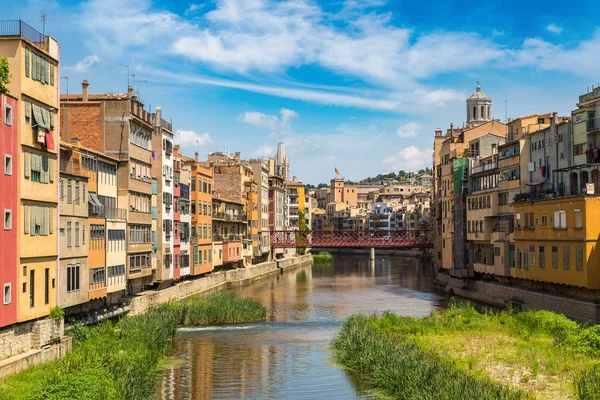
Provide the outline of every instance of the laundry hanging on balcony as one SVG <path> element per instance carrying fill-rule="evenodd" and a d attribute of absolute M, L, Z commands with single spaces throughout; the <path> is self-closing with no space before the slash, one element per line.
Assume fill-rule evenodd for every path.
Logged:
<path fill-rule="evenodd" d="M 53 115 L 51 111 L 32 103 L 31 105 L 33 114 L 32 128 L 37 129 L 37 142 L 41 144 L 45 145 L 48 150 L 55 150 L 53 133 L 52 131 L 54 127 Z"/>

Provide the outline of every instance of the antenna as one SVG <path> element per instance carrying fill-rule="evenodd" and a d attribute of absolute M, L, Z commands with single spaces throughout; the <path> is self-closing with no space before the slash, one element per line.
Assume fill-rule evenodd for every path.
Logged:
<path fill-rule="evenodd" d="M 68 72 L 65 72 L 65 75 L 61 77 L 61 79 L 65 79 L 66 81 L 66 92 L 67 96 L 69 94 L 68 77 Z"/>
<path fill-rule="evenodd" d="M 127 89 L 129 88 L 129 84 L 130 84 L 129 80 L 130 74 L 130 66 L 125 64 L 121 64 L 119 65 L 127 67 Z"/>
<path fill-rule="evenodd" d="M 508 103 L 506 91 L 505 92 L 505 123 L 508 123 L 507 112 L 507 105 Z"/>
<path fill-rule="evenodd" d="M 40 13 L 40 21 L 42 22 L 43 26 L 43 35 L 45 39 L 45 30 L 47 18 L 47 13 L 46 15 L 45 11 L 41 10 Z"/>

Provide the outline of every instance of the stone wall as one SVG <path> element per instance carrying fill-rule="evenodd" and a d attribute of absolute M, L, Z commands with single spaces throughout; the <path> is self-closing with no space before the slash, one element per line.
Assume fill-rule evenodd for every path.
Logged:
<path fill-rule="evenodd" d="M 0 332 L 0 360 L 3 360 L 14 355 L 19 354 L 33 350 L 37 350 L 46 345 L 54 342 L 64 334 L 64 322 L 61 320 L 60 322 L 49 319 L 43 319 L 37 321 L 27 322 L 6 328 Z"/>
<path fill-rule="evenodd" d="M 445 292 L 476 301 L 495 306 L 504 307 L 510 302 L 515 302 L 524 310 L 541 309 L 559 313 L 576 320 L 598 322 L 600 318 L 600 311 L 594 302 L 562 296 L 494 282 L 486 282 L 477 280 L 452 278 L 444 274 L 438 274 L 436 282 L 439 288 Z"/>
<path fill-rule="evenodd" d="M 44 349 L 30 350 L 24 353 L 6 360 L 0 361 L 0 378 L 2 378 L 19 372 L 30 367 L 44 363 L 56 361 L 63 357 L 66 353 L 72 349 L 73 345 L 73 337 L 64 336 L 57 345 Z"/>

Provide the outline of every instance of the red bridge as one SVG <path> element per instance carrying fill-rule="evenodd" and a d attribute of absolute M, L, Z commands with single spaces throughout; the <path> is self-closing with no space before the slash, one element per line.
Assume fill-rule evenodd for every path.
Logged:
<path fill-rule="evenodd" d="M 317 231 L 271 231 L 270 239 L 272 247 L 280 248 L 285 247 L 339 248 L 343 247 L 358 248 L 356 247 L 381 248 L 417 248 L 421 249 L 432 248 L 434 243 L 434 234 L 432 230 L 383 231 L 378 231 L 368 230 L 362 231 L 340 230 L 321 230 Z"/>

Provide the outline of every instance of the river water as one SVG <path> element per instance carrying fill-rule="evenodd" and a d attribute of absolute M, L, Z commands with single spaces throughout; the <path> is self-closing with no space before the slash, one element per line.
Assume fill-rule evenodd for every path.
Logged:
<path fill-rule="evenodd" d="M 239 296 L 251 297 L 260 301 L 268 308 L 267 323 L 245 324 L 217 327 L 183 328 L 176 335 L 174 355 L 179 361 L 163 372 L 157 398 L 162 400 L 209 399 L 368 399 L 369 385 L 357 375 L 336 367 L 332 362 L 328 345 L 345 318 L 354 313 L 371 313 L 389 310 L 401 315 L 424 316 L 441 306 L 442 299 L 432 293 L 434 276 L 432 268 L 416 257 L 381 256 L 373 263 L 366 256 L 336 255 L 333 267 L 304 267 L 267 278 L 248 286 L 235 289 Z"/>

